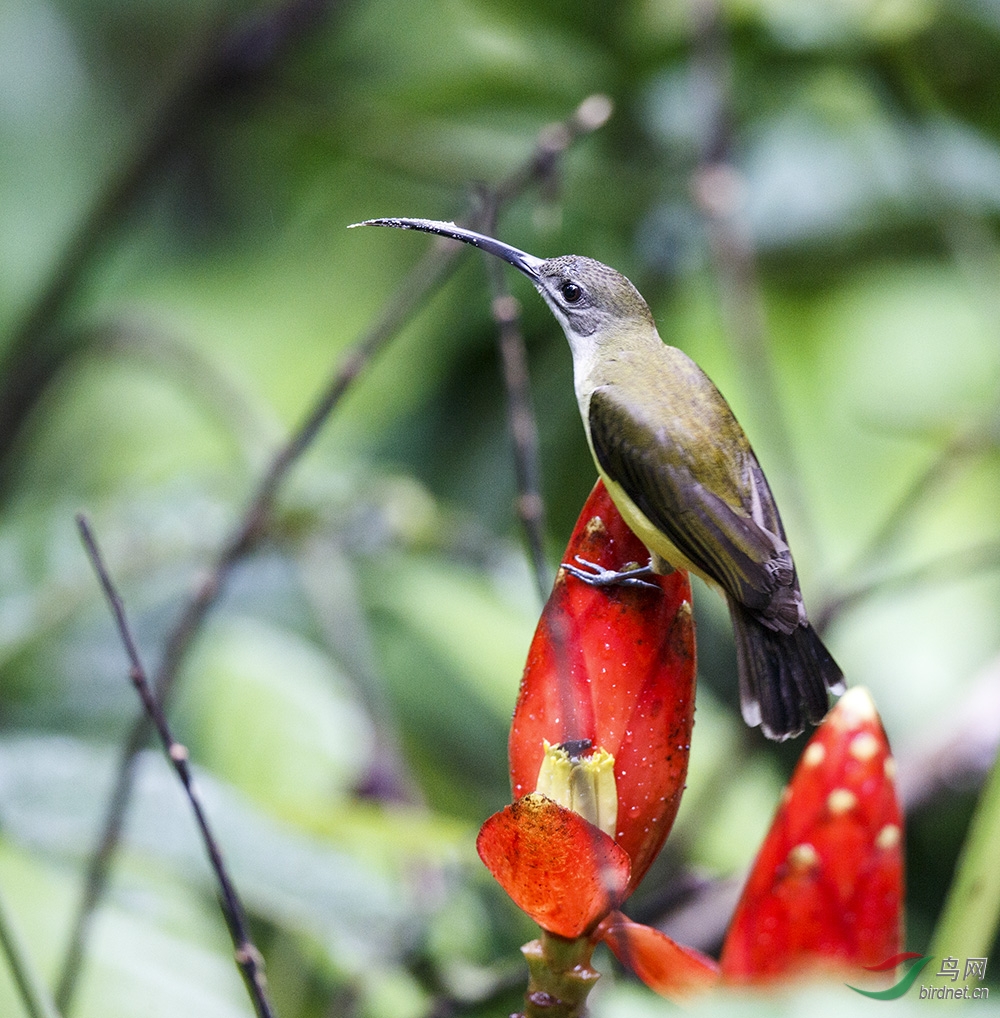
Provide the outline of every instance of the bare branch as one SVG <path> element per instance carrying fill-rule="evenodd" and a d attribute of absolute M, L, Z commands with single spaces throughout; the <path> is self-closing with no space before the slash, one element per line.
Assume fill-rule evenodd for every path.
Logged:
<path fill-rule="evenodd" d="M 258 1018 L 273 1018 L 274 1013 L 267 996 L 262 957 L 250 938 L 242 904 L 230 877 L 217 841 L 212 831 L 193 778 L 187 749 L 174 739 L 164 713 L 151 688 L 120 596 L 107 569 L 93 533 L 85 515 L 77 515 L 77 525 L 86 550 L 113 614 L 120 638 L 129 661 L 129 676 L 139 696 L 146 714 L 155 728 L 165 751 L 186 793 L 219 886 L 220 903 L 234 947 L 236 962 L 242 974 Z"/>
<path fill-rule="evenodd" d="M 508 290 L 502 263 L 489 256 L 484 256 L 492 293 L 491 311 L 498 330 L 498 342 L 507 397 L 508 425 L 512 441 L 518 497 L 516 511 L 525 534 L 537 589 L 543 604 L 551 588 L 551 578 L 544 554 L 544 502 L 541 495 L 537 424 L 532 406 L 526 346 L 520 326 L 520 305 Z M 610 100 L 602 95 L 593 95 L 583 102 L 568 121 L 550 126 L 540 134 L 532 160 L 509 180 L 483 194 L 483 204 L 488 211 L 487 232 L 495 234 L 498 206 L 535 178 L 552 186 L 558 166 L 556 160 L 577 135 L 595 130 L 606 122 L 613 110 Z"/>

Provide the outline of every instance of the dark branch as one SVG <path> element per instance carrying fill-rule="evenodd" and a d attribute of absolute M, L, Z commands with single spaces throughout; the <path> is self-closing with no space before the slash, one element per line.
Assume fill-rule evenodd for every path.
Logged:
<path fill-rule="evenodd" d="M 502 264 L 493 257 L 484 257 L 492 293 L 491 311 L 498 330 L 498 340 L 507 399 L 508 425 L 512 441 L 518 497 L 516 510 L 525 534 L 537 588 L 542 602 L 548 597 L 551 580 L 544 554 L 544 503 L 541 493 L 537 425 L 532 407 L 527 352 L 520 326 L 520 306 L 508 289 Z M 590 132 L 603 125 L 611 115 L 613 106 L 605 96 L 595 95 L 585 100 L 567 122 L 552 125 L 541 133 L 531 160 L 508 180 L 485 193 L 483 203 L 488 213 L 487 231 L 495 234 L 496 215 L 500 205 L 534 180 L 552 185 L 558 166 L 558 158 L 578 134 Z"/>
<path fill-rule="evenodd" d="M 211 829 L 192 775 L 187 749 L 174 739 L 163 711 L 150 686 L 121 598 L 111 578 L 87 519 L 82 514 L 77 516 L 77 525 L 86 550 L 113 614 L 120 639 L 128 657 L 130 678 L 137 691 L 146 714 L 155 728 L 165 751 L 185 791 L 195 818 L 219 887 L 220 903 L 234 947 L 236 962 L 242 974 L 258 1018 L 273 1018 L 274 1013 L 267 996 L 262 957 L 250 938 L 242 905 L 228 872 L 217 841 Z"/>

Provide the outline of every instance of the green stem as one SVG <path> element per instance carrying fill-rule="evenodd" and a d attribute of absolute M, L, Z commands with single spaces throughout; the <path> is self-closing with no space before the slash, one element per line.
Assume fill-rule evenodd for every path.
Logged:
<path fill-rule="evenodd" d="M 599 977 L 599 973 L 589 966 L 594 947 L 593 941 L 586 937 L 568 939 L 543 931 L 541 937 L 523 946 L 522 951 L 529 966 L 529 982 L 525 997 L 524 1018 L 579 1018 L 584 1014 L 586 998 Z"/>
<path fill-rule="evenodd" d="M 985 957 L 994 942 L 1000 920 L 1000 868 L 996 865 L 1000 854 L 1000 754 L 985 784 L 956 867 L 956 873 L 928 952 L 935 958 L 956 957 L 960 959 Z"/>
<path fill-rule="evenodd" d="M 30 1018 L 59 1018 L 59 1014 L 44 983 L 31 962 L 26 946 L 16 928 L 11 911 L 1 891 L 0 894 L 0 945 L 6 955 L 12 973 Z"/>

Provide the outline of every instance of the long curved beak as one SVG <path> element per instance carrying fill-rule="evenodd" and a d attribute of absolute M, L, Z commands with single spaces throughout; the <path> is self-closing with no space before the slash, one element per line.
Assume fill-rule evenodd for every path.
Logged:
<path fill-rule="evenodd" d="M 473 245 L 508 262 L 535 282 L 539 280 L 539 268 L 545 261 L 495 239 L 458 226 L 450 222 L 403 218 L 380 218 L 353 224 L 349 228 L 364 226 L 383 226 L 422 231 L 447 237 Z"/>

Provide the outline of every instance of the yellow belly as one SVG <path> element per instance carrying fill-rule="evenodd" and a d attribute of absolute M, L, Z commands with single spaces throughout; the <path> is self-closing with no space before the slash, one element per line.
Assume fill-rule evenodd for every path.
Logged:
<path fill-rule="evenodd" d="M 718 584 L 682 554 L 664 533 L 655 526 L 635 504 L 621 486 L 600 471 L 602 479 L 611 497 L 626 523 L 633 532 L 646 546 L 653 557 L 653 567 L 655 572 L 668 572 L 658 563 L 658 559 L 673 569 L 683 569 L 695 574 L 715 589 L 720 589 Z"/>

